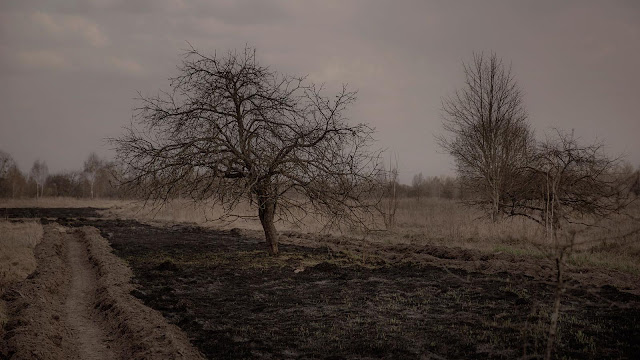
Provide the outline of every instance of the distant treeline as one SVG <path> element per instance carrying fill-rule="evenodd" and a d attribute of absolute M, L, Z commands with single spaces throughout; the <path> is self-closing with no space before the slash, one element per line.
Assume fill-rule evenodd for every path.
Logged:
<path fill-rule="evenodd" d="M 118 188 L 114 175 L 118 169 L 114 162 L 99 158 L 95 153 L 91 153 L 85 161 L 81 170 L 60 172 L 49 174 L 47 165 L 44 161 L 36 160 L 27 174 L 21 172 L 17 164 L 9 154 L 0 149 L 0 198 L 34 198 L 42 196 L 86 198 L 98 197 L 103 198 L 115 198 L 125 196 L 125 191 Z M 470 194 L 466 194 L 458 178 L 450 176 L 424 176 L 421 172 L 413 177 L 411 185 L 395 183 L 395 192 L 399 198 L 414 198 L 418 200 L 424 198 L 465 199 Z M 636 194 L 640 194 L 640 171 L 635 170 L 635 183 L 632 189 Z M 634 172 L 632 165 L 627 165 L 626 173 Z M 392 187 L 391 182 L 387 182 L 385 186 Z M 127 192 L 127 196 L 132 196 L 131 192 Z"/>
<path fill-rule="evenodd" d="M 114 198 L 120 195 L 113 176 L 114 163 L 100 158 L 94 153 L 89 155 L 81 170 L 60 172 L 50 174 L 46 162 L 38 160 L 34 162 L 29 173 L 23 173 L 10 154 L 0 150 L 0 198 L 35 198 L 43 196 L 58 197 L 92 198 L 96 197 L 105 198 Z"/>
<path fill-rule="evenodd" d="M 416 198 L 414 199 L 428 198 L 463 199 L 465 195 L 457 178 L 450 176 L 436 176 L 424 177 L 421 173 L 414 176 L 411 185 L 401 184 L 397 184 L 397 189 L 398 197 L 403 198 Z"/>

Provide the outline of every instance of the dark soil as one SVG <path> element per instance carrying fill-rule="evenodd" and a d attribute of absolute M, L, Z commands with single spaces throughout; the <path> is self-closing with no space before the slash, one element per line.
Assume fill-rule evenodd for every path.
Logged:
<path fill-rule="evenodd" d="M 402 250 L 426 255 L 420 260 L 408 261 L 393 254 L 385 256 L 383 247 L 377 247 L 377 255 L 366 257 L 338 241 L 326 246 L 310 246 L 308 242 L 285 236 L 281 246 L 282 256 L 275 258 L 266 255 L 264 241 L 232 232 L 209 230 L 193 226 L 152 226 L 129 220 L 85 219 L 92 215 L 82 214 L 83 220 L 52 214 L 65 226 L 94 225 L 133 270 L 136 289 L 132 293 L 184 330 L 203 354 L 210 358 L 320 358 L 324 359 L 363 358 L 502 358 L 541 357 L 544 351 L 550 309 L 555 289 L 551 272 L 537 274 L 520 270 L 533 267 L 540 259 L 484 255 L 441 248 L 413 246 Z M 585 281 L 589 277 L 577 276 L 567 281 L 568 287 L 563 296 L 558 341 L 555 353 L 556 358 L 640 358 L 640 297 L 617 286 Z M 471 261 L 488 265 L 463 266 Z"/>
<path fill-rule="evenodd" d="M 101 215 L 97 211 L 105 209 L 87 207 L 85 208 L 0 208 L 0 217 L 3 218 L 73 218 L 94 217 L 98 217 Z"/>

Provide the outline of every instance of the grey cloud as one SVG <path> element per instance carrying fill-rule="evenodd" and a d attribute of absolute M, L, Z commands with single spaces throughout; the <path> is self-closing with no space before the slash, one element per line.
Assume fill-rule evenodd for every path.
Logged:
<path fill-rule="evenodd" d="M 430 176 L 452 172 L 451 160 L 439 152 L 432 135 L 441 131 L 439 112 L 441 98 L 463 84 L 461 61 L 468 60 L 473 51 L 495 51 L 513 66 L 514 73 L 523 89 L 532 124 L 541 135 L 551 126 L 574 129 L 587 140 L 598 137 L 610 143 L 611 153 L 627 152 L 632 163 L 640 166 L 640 146 L 634 134 L 640 133 L 640 121 L 635 113 L 640 75 L 636 64 L 640 63 L 640 8 L 635 1 L 598 2 L 594 1 L 398 1 L 181 1 L 177 0 L 43 1 L 24 0 L 0 2 L 0 103 L 5 113 L 0 120 L 0 148 L 13 154 L 24 169 L 38 157 L 47 160 L 51 170 L 78 167 L 91 150 L 110 154 L 102 138 L 119 134 L 121 126 L 129 121 L 137 90 L 150 94 L 168 86 L 167 78 L 174 75 L 187 40 L 203 52 L 223 51 L 248 45 L 257 47 L 259 60 L 279 71 L 305 75 L 332 88 L 344 82 L 359 90 L 358 101 L 350 113 L 354 121 L 367 121 L 378 129 L 379 145 L 399 154 L 403 182 L 420 170 Z M 33 15 L 54 21 L 49 32 L 32 20 Z M 48 129 L 33 134 L 32 128 Z"/>

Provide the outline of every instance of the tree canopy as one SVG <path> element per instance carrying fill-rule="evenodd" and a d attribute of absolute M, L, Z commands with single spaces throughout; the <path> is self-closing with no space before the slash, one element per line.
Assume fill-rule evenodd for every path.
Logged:
<path fill-rule="evenodd" d="M 346 117 L 346 112 L 356 99 L 356 93 L 344 87 L 333 96 L 325 96 L 323 87 L 308 82 L 306 78 L 281 74 L 258 62 L 254 48 L 208 56 L 192 48 L 185 55 L 177 76 L 171 79 L 171 89 L 151 97 L 140 96 L 141 106 L 137 109 L 132 123 L 121 137 L 113 139 L 119 161 L 123 164 L 124 184 L 136 189 L 138 194 L 149 200 L 163 202 L 178 195 L 195 201 L 210 200 L 222 206 L 228 215 L 242 202 L 247 201 L 257 207 L 271 255 L 278 253 L 277 234 L 274 225 L 275 218 L 299 221 L 309 214 L 320 214 L 327 223 L 348 220 L 362 223 L 374 212 L 376 183 L 375 175 L 379 173 L 379 151 L 371 149 L 374 129 L 363 123 L 351 124 Z"/>

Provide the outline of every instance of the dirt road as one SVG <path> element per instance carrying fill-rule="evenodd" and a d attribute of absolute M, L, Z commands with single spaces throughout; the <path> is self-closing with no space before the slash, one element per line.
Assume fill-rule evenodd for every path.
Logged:
<path fill-rule="evenodd" d="M 81 242 L 77 233 L 67 236 L 67 259 L 71 272 L 70 288 L 65 300 L 66 320 L 73 334 L 73 341 L 78 347 L 78 354 L 80 358 L 89 360 L 112 359 L 116 356 L 109 345 L 110 341 L 105 331 L 107 327 L 93 309 L 95 303 L 97 289 L 96 276 L 89 262 L 87 249 Z"/>
<path fill-rule="evenodd" d="M 0 358 L 23 359 L 144 359 L 153 358 L 190 359 L 203 357 L 191 345 L 187 337 L 176 327 L 167 323 L 161 314 L 147 307 L 129 294 L 132 289 L 130 282 L 131 272 L 124 262 L 112 254 L 108 244 L 95 229 L 86 227 L 73 230 L 56 225 L 45 225 L 44 238 L 34 251 L 38 264 L 34 273 L 22 283 L 10 288 L 3 296 L 8 305 L 9 319 L 0 346 Z"/>

